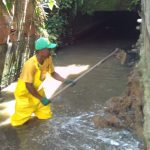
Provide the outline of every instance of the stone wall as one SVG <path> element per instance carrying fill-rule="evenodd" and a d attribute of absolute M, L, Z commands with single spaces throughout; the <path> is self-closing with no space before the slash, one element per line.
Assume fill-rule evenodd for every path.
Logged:
<path fill-rule="evenodd" d="M 142 19 L 142 41 L 141 54 L 141 58 L 140 67 L 142 71 L 143 77 L 142 81 L 144 86 L 144 132 L 145 140 L 147 147 L 147 149 L 150 149 L 150 1 L 148 0 L 143 0 L 142 3 L 142 15 L 141 13 Z"/>

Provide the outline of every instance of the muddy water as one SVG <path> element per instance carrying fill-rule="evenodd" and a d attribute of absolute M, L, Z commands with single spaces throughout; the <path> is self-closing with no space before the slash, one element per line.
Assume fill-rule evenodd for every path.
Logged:
<path fill-rule="evenodd" d="M 54 106 L 53 106 L 55 114 L 64 114 L 76 114 L 79 112 L 95 111 L 98 104 L 103 105 L 105 101 L 114 96 L 118 96 L 122 93 L 126 86 L 127 82 L 127 78 L 131 69 L 125 65 L 121 65 L 119 61 L 113 56 L 99 66 L 95 68 L 90 72 L 81 78 L 74 87 L 70 88 L 63 92 L 56 98 L 56 102 Z M 88 65 L 91 67 L 93 66 L 113 51 L 114 51 L 116 47 L 121 47 L 131 45 L 131 41 L 112 40 L 110 41 L 99 41 L 93 40 L 95 41 L 85 41 L 79 44 L 77 44 L 72 47 L 68 47 L 58 53 L 55 62 L 56 66 L 66 66 L 76 64 L 77 66 L 84 65 Z M 59 109 L 56 109 L 58 101 L 62 101 L 63 107 Z M 81 74 L 75 76 L 71 76 L 67 78 L 74 78 Z"/>
<path fill-rule="evenodd" d="M 96 128 L 92 121 L 92 117 L 99 113 L 103 113 L 102 109 L 104 104 L 106 100 L 113 96 L 118 96 L 122 93 L 126 86 L 127 82 L 127 77 L 131 69 L 129 67 L 121 65 L 118 60 L 112 57 L 90 72 L 78 81 L 76 85 L 67 89 L 55 98 L 52 104 L 52 108 L 54 113 L 54 117 L 52 119 L 44 121 L 38 120 L 35 118 L 30 121 L 26 124 L 22 126 L 15 128 L 8 126 L 1 127 L 0 132 L 1 137 L 0 140 L 0 150 L 140 150 L 140 142 L 134 134 L 128 130 L 123 129 L 105 128 Z M 92 66 L 105 57 L 117 47 L 123 47 L 131 45 L 133 41 L 128 39 L 120 40 L 115 39 L 111 40 L 101 40 L 99 41 L 95 39 L 94 41 L 85 41 L 63 49 L 59 50 L 56 57 L 55 56 L 54 62 L 56 67 L 62 67 L 70 65 L 82 66 L 87 65 Z M 75 78 L 80 75 L 79 75 L 69 77 Z"/>

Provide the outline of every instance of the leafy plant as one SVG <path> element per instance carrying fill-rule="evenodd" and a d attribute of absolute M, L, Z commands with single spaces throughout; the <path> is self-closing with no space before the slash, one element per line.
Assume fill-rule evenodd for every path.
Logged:
<path fill-rule="evenodd" d="M 129 10 L 139 10 L 140 8 L 140 4 L 141 0 L 132 0 L 130 3 Z"/>
<path fill-rule="evenodd" d="M 13 4 L 11 0 L 2 0 L 2 2 L 6 10 L 9 15 L 10 16 L 11 16 L 11 12 L 10 11 L 12 7 L 12 3 Z"/>
<path fill-rule="evenodd" d="M 58 14 L 54 14 L 56 15 L 51 15 L 53 16 L 47 18 L 49 19 L 46 21 L 46 26 L 45 26 L 49 34 L 49 37 L 53 42 L 56 41 L 59 36 L 60 35 L 64 33 L 65 31 L 65 27 L 68 23 L 66 18 L 63 16 L 59 16 Z"/>
<path fill-rule="evenodd" d="M 73 0 L 60 0 L 60 1 L 59 4 L 60 2 L 59 8 L 60 6 L 60 10 L 67 9 L 71 9 L 72 8 Z"/>
<path fill-rule="evenodd" d="M 68 23 L 68 18 L 67 13 L 66 15 L 67 10 L 71 10 L 73 3 L 74 0 L 57 0 L 59 1 L 55 2 L 54 8 L 52 9 L 48 15 L 48 18 L 45 23 L 45 28 L 46 28 L 49 35 L 49 39 L 54 42 L 58 42 L 60 36 L 64 34 L 65 34 L 66 30 L 66 26 L 67 26 L 69 22 Z M 52 3 L 54 4 L 53 0 L 50 2 L 50 1 L 46 4 Z"/>
<path fill-rule="evenodd" d="M 52 10 L 55 5 L 57 9 L 58 7 L 58 6 L 56 2 L 56 0 L 49 0 L 49 1 L 48 5 L 51 10 Z"/>
<path fill-rule="evenodd" d="M 56 42 L 57 42 L 60 36 L 64 35 L 67 30 L 68 25 L 73 17 L 76 16 L 78 9 L 81 8 L 81 4 L 82 5 L 84 0 L 36 0 L 37 3 L 35 11 L 36 11 L 37 18 L 35 18 L 35 23 L 37 24 L 38 30 L 40 33 L 46 35 L 51 41 Z M 47 31 L 47 35 L 46 33 Z"/>
<path fill-rule="evenodd" d="M 36 0 L 35 5 L 35 14 L 36 14 L 34 22 L 37 28 L 38 35 L 39 34 L 43 36 L 48 37 L 49 37 L 46 27 L 45 22 L 46 21 L 48 17 L 47 18 L 47 14 L 44 9 L 45 6 L 51 10 L 52 10 L 54 6 L 58 6 L 57 5 L 55 0 Z"/>

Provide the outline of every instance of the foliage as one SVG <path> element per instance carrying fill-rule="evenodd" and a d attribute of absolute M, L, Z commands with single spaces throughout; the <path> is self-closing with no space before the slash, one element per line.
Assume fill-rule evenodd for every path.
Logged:
<path fill-rule="evenodd" d="M 12 5 L 12 1 L 10 0 L 2 0 L 2 1 L 5 6 L 7 11 L 9 11 L 11 9 Z"/>
<path fill-rule="evenodd" d="M 6 10 L 9 15 L 10 16 L 11 16 L 11 12 L 10 11 L 12 7 L 13 3 L 13 1 L 9 0 L 2 0 L 2 2 Z"/>
<path fill-rule="evenodd" d="M 140 4 L 140 0 L 84 0 L 83 8 L 82 8 L 84 12 L 84 13 L 91 14 L 96 11 L 115 11 L 119 10 L 122 11 L 126 11 L 131 10 L 129 11 L 137 10 L 139 8 Z"/>
<path fill-rule="evenodd" d="M 141 1 L 139 0 L 132 0 L 131 4 L 132 2 L 135 6 L 136 5 Z"/>
<path fill-rule="evenodd" d="M 48 17 L 48 20 L 46 22 L 46 28 L 50 36 L 51 37 L 49 37 L 51 41 L 56 42 L 56 41 L 59 36 L 59 35 L 64 34 L 65 30 L 65 27 L 68 23 L 67 18 L 64 17 L 66 16 L 60 16 L 59 14 L 55 14 L 52 16 Z"/>
<path fill-rule="evenodd" d="M 47 20 L 47 15 L 43 8 L 43 4 L 44 5 L 42 0 L 36 0 L 35 3 L 35 12 L 34 23 L 37 29 L 37 34 L 40 34 L 38 35 L 48 37 L 48 34 L 46 29 L 45 28 L 45 20 Z"/>
<path fill-rule="evenodd" d="M 141 1 L 142 0 L 132 0 L 130 3 L 129 10 L 136 10 L 136 11 L 140 9 Z"/>
<path fill-rule="evenodd" d="M 91 14 L 96 11 L 114 11 L 112 10 L 116 9 L 118 2 L 118 0 L 100 0 L 102 1 L 94 0 L 85 0 L 85 2 L 83 8 L 84 13 L 86 13 L 90 15 Z"/>
<path fill-rule="evenodd" d="M 61 10 L 66 9 L 71 9 L 72 8 L 73 0 L 61 0 L 60 3 L 59 7 L 60 7 Z"/>
<path fill-rule="evenodd" d="M 73 6 L 72 10 L 73 16 L 76 16 L 78 12 L 82 12 L 82 7 L 84 3 L 84 0 L 75 0 Z"/>
<path fill-rule="evenodd" d="M 70 23 L 69 21 L 70 17 L 71 19 L 75 17 L 73 16 L 76 16 L 77 12 L 81 6 L 83 4 L 84 0 L 36 0 L 35 11 L 37 17 L 35 17 L 35 23 L 37 27 L 39 33 L 44 35 L 45 36 L 49 37 L 50 40 L 54 42 L 57 42 L 60 36 L 64 34 L 65 34 L 67 25 Z"/>
<path fill-rule="evenodd" d="M 35 13 L 37 17 L 35 20 L 37 23 L 38 21 L 38 25 L 40 22 L 40 26 L 43 27 L 44 27 L 44 23 L 39 21 L 44 21 L 46 18 L 46 13 L 45 12 L 39 3 L 37 3 L 35 9 Z"/>
<path fill-rule="evenodd" d="M 51 10 L 52 10 L 55 5 L 57 9 L 58 7 L 58 6 L 55 0 L 49 0 L 49 1 L 48 5 Z"/>
<path fill-rule="evenodd" d="M 58 42 L 59 36 L 64 34 L 65 33 L 65 29 L 68 24 L 68 19 L 66 13 L 65 15 L 65 11 L 70 9 L 72 8 L 73 0 L 58 0 L 60 1 L 55 2 L 53 6 L 55 6 L 50 12 L 48 15 L 48 19 L 46 21 L 46 25 L 45 27 L 49 35 L 49 37 L 50 41 L 57 42 Z M 49 6 L 49 3 L 53 3 L 50 1 L 48 3 Z M 57 4 L 58 2 L 58 6 Z"/>

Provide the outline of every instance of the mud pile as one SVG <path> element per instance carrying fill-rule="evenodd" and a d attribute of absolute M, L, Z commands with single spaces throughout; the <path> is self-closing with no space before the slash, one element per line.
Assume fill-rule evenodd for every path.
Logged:
<path fill-rule="evenodd" d="M 134 70 L 130 75 L 128 80 L 128 84 L 126 89 L 122 96 L 118 97 L 113 97 L 106 102 L 105 105 L 104 110 L 104 114 L 102 115 L 98 115 L 93 117 L 93 121 L 96 127 L 111 127 L 124 128 L 131 129 L 136 132 L 136 133 L 139 137 L 143 137 L 143 123 L 144 119 L 143 114 L 143 91 L 140 82 L 140 75 L 138 71 L 136 70 Z"/>

